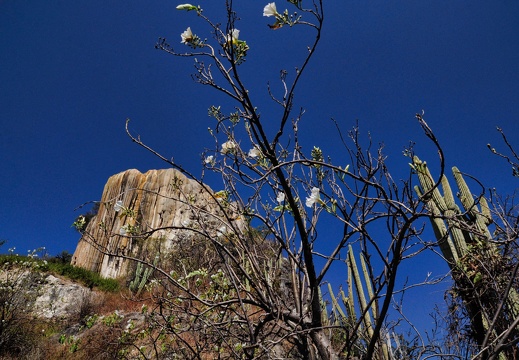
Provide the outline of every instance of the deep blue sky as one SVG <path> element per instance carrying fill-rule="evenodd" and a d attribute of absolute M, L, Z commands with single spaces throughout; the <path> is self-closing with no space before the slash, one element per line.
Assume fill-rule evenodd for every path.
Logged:
<path fill-rule="evenodd" d="M 156 149 L 196 172 L 200 169 L 200 153 L 212 143 L 206 129 L 213 124 L 206 114 L 210 105 L 231 106 L 220 95 L 191 81 L 192 59 L 174 58 L 153 48 L 157 38 L 162 36 L 181 51 L 180 34 L 189 26 L 202 37 L 211 37 L 195 14 L 175 11 L 176 1 L 12 1 L 0 0 L 0 239 L 8 240 L 1 253 L 14 245 L 20 253 L 44 245 L 53 254 L 74 250 L 80 236 L 69 226 L 81 212 L 73 210 L 84 202 L 99 199 L 108 176 L 130 168 L 144 171 L 167 166 L 131 142 L 124 133 L 125 118 L 132 118 L 131 128 Z M 435 158 L 413 115 L 424 108 L 428 121 L 443 145 L 449 166 L 456 165 L 480 179 L 486 185 L 509 193 L 518 185 L 506 163 L 489 154 L 485 144 L 501 145 L 495 127 L 500 125 L 519 148 L 519 1 L 361 1 L 327 0 L 323 40 L 297 95 L 297 105 L 308 109 L 300 129 L 308 148 L 316 144 L 342 164 L 343 154 L 334 152 L 338 138 L 329 119 L 334 116 L 346 131 L 358 120 L 364 135 L 370 131 L 375 142 L 384 142 L 395 179 L 408 175 L 407 159 L 400 154 L 410 140 L 417 141 L 417 151 L 433 165 Z M 237 27 L 251 48 L 247 61 L 242 67 L 243 76 L 265 120 L 275 122 L 277 113 L 266 92 L 267 80 L 275 86 L 280 69 L 293 70 L 306 50 L 305 28 L 268 30 L 269 19 L 262 17 L 263 1 L 236 1 L 242 20 Z M 223 1 L 199 1 L 208 16 L 221 21 Z M 435 276 L 445 270 L 433 259 L 423 259 L 422 268 L 410 270 L 424 275 L 432 270 Z M 417 311 L 430 311 L 419 298 L 407 303 Z M 277 1 L 278 10 L 284 9 L 284 3 Z M 435 294 L 439 300 L 444 294 L 439 290 Z"/>

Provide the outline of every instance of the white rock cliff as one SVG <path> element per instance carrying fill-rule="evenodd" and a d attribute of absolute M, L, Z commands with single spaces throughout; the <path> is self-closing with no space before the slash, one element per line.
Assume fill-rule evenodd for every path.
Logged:
<path fill-rule="evenodd" d="M 178 241 L 193 233 L 185 230 L 195 224 L 204 224 L 216 229 L 224 229 L 230 220 L 223 215 L 220 203 L 211 189 L 186 177 L 175 169 L 151 170 L 143 174 L 137 170 L 133 169 L 116 174 L 109 178 L 105 186 L 97 215 L 89 222 L 72 258 L 72 264 L 100 273 L 102 277 L 117 278 L 128 276 L 129 261 L 107 254 L 119 254 L 138 257 L 147 256 L 149 258 L 157 253 L 163 254 L 172 251 Z M 140 233 L 146 236 L 133 237 L 120 235 L 120 228 L 128 225 L 138 227 Z M 122 216 L 113 209 L 116 201 L 122 201 L 123 208 L 133 209 L 134 217 Z"/>

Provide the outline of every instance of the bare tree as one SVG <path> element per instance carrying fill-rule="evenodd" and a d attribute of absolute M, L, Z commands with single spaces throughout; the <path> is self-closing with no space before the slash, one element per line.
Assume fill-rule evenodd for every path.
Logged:
<path fill-rule="evenodd" d="M 195 359 L 217 356 L 223 358 L 388 359 L 426 353 L 431 350 L 423 340 L 405 355 L 402 336 L 390 332 L 387 320 L 396 293 L 406 291 L 397 282 L 401 263 L 424 250 L 422 236 L 423 220 L 431 214 L 414 192 L 412 169 L 404 180 L 395 180 L 389 170 L 382 147 L 374 147 L 369 136 L 361 137 L 358 125 L 346 134 L 337 126 L 337 148 L 342 147 L 348 163 L 338 166 L 318 147 L 300 141 L 299 130 L 305 110 L 295 108 L 296 90 L 319 44 L 324 16 L 322 0 L 314 0 L 308 5 L 296 0 L 287 3 L 298 12 L 278 11 L 273 2 L 265 6 L 264 15 L 275 19 L 270 28 L 306 26 L 312 29 L 314 35 L 306 45 L 308 52 L 293 73 L 283 69 L 279 80 L 282 96 L 275 96 L 269 84 L 268 90 L 274 105 L 281 109 L 279 119 L 266 125 L 242 78 L 240 65 L 246 60 L 250 45 L 239 37 L 238 22 L 232 1 L 226 1 L 227 17 L 224 27 L 211 21 L 198 6 L 183 3 L 177 9 L 191 11 L 212 28 L 212 41 L 204 40 L 189 28 L 182 33 L 182 42 L 192 50 L 188 52 L 175 51 L 164 38 L 159 40 L 157 48 L 177 57 L 193 58 L 195 62 L 194 80 L 228 96 L 234 106 L 232 111 L 222 110 L 222 105 L 212 104 L 208 113 L 217 121 L 211 131 L 215 144 L 203 154 L 204 172 L 220 174 L 223 189 L 215 193 L 198 177 L 179 164 L 160 154 L 127 129 L 131 139 L 198 183 L 218 210 L 210 212 L 196 204 L 190 193 L 181 193 L 175 199 L 190 208 L 193 221 L 180 227 L 150 228 L 143 225 L 124 229 L 123 236 L 133 241 L 151 238 L 156 232 L 168 228 L 190 233 L 191 261 L 182 264 L 135 257 L 105 248 L 93 238 L 88 239 L 104 253 L 133 260 L 141 264 L 139 283 L 144 284 L 153 277 L 148 287 L 156 305 L 148 313 L 155 330 L 167 335 L 169 340 L 162 343 L 165 353 Z M 437 139 L 421 115 L 417 121 L 440 153 L 440 174 L 437 180 L 430 178 L 430 186 L 421 193 L 422 198 L 432 195 L 443 177 L 443 156 Z M 331 285 L 335 274 L 341 274 L 349 289 L 335 292 Z M 126 217 L 139 218 L 132 209 L 118 207 Z"/>

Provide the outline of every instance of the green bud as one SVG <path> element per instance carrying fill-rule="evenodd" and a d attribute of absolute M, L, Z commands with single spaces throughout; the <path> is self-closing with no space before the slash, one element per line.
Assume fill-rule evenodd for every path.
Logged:
<path fill-rule="evenodd" d="M 198 8 L 198 7 L 191 4 L 181 4 L 176 7 L 177 10 L 187 10 L 185 11 L 197 10 Z"/>

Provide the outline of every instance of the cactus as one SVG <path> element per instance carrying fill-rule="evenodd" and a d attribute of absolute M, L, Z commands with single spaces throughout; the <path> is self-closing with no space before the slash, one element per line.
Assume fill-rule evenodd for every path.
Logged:
<path fill-rule="evenodd" d="M 374 325 L 371 318 L 377 319 L 378 315 L 378 303 L 374 298 L 374 294 L 366 263 L 362 255 L 360 258 L 363 277 L 361 275 L 351 246 L 349 246 L 347 255 L 348 259 L 348 297 L 341 288 L 337 297 L 334 293 L 331 284 L 328 284 L 328 290 L 331 300 L 331 315 L 326 317 L 325 324 L 350 329 L 354 327 L 359 319 L 361 323 L 357 331 L 358 338 L 365 342 L 370 342 L 374 334 Z M 386 342 L 380 342 L 380 351 L 378 352 L 380 360 L 389 360 L 390 358 Z M 356 294 L 357 302 L 360 309 L 359 313 L 356 312 L 354 302 L 355 294 Z M 339 302 L 338 298 L 342 301 L 342 307 Z M 366 297 L 366 290 L 369 297 Z"/>
<path fill-rule="evenodd" d="M 487 201 L 482 195 L 475 197 L 471 192 L 461 173 L 457 167 L 453 167 L 452 171 L 458 190 L 458 198 L 463 207 L 463 211 L 457 206 L 452 190 L 446 177 L 442 176 L 441 180 L 442 196 L 438 187 L 433 190 L 434 180 L 425 162 L 414 156 L 411 166 L 417 174 L 421 187 L 415 186 L 415 190 L 430 212 L 430 221 L 439 246 L 452 272 L 457 292 L 463 301 L 469 314 L 473 327 L 480 337 L 478 341 L 481 346 L 482 340 L 490 329 L 499 299 L 487 295 L 492 286 L 500 282 L 506 284 L 509 280 L 505 268 L 508 264 L 508 260 L 500 251 L 499 247 L 493 238 L 489 226 L 493 221 Z M 507 295 L 508 312 L 505 316 L 509 316 L 514 320 L 519 313 L 519 295 L 512 287 Z M 492 337 L 496 339 L 498 332 L 495 325 L 492 331 Z M 496 294 L 500 294 L 503 290 L 501 285 L 497 285 Z M 507 359 L 506 354 L 500 353 L 498 359 Z M 487 279 L 484 274 L 489 274 Z"/>
<path fill-rule="evenodd" d="M 443 197 L 437 187 L 426 197 L 434 185 L 433 178 L 425 162 L 415 156 L 411 166 L 417 173 L 421 187 L 415 186 L 415 190 L 431 213 L 430 220 L 441 250 L 451 269 L 459 264 L 460 259 L 467 255 L 468 249 L 478 244 L 483 245 L 491 254 L 498 254 L 497 246 L 492 241 L 492 236 L 488 226 L 493 222 L 486 198 L 479 196 L 476 201 L 457 166 L 451 169 L 459 190 L 458 196 L 465 210 L 462 212 L 455 202 L 452 190 L 446 177 L 442 175 L 441 184 L 444 193 Z"/>
<path fill-rule="evenodd" d="M 145 267 L 142 262 L 138 262 L 136 266 L 135 276 L 133 280 L 129 283 L 129 289 L 133 292 L 138 296 L 141 292 L 148 281 L 153 271 L 153 267 Z M 157 255 L 154 260 L 153 265 L 156 266 L 160 256 Z"/>

